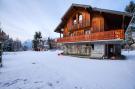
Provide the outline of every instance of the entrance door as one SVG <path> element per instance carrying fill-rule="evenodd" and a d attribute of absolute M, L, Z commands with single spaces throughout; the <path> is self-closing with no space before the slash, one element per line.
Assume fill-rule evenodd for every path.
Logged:
<path fill-rule="evenodd" d="M 114 45 L 112 44 L 106 44 L 105 51 L 106 56 L 109 58 L 113 56 L 114 56 L 115 52 Z"/>

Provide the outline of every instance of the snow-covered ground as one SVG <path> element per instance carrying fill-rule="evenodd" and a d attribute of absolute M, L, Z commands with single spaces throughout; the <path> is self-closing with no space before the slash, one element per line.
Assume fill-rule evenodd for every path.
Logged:
<path fill-rule="evenodd" d="M 58 56 L 59 51 L 36 52 L 30 51 L 25 51 L 27 52 L 22 52 L 4 53 L 3 58 L 3 68 L 0 69 L 0 89 L 135 89 L 135 51 L 129 52 L 123 52 L 123 54 L 127 56 L 127 60 L 99 60 L 70 57 L 68 56 Z"/>

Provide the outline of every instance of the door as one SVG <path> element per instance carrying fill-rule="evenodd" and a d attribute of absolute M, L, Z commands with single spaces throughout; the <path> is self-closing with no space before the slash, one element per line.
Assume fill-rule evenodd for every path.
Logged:
<path fill-rule="evenodd" d="M 105 51 L 105 56 L 109 58 L 112 58 L 110 57 L 114 56 L 115 52 L 114 45 L 112 44 L 106 44 Z"/>

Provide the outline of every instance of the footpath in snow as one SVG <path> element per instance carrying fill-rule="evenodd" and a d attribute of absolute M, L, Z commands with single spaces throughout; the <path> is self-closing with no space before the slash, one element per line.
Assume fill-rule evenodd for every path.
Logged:
<path fill-rule="evenodd" d="M 80 58 L 65 56 L 58 56 L 59 51 L 51 51 L 41 52 L 27 51 L 25 52 L 18 52 L 4 53 L 3 58 L 3 68 L 0 68 L 0 89 L 135 89 L 135 51 L 126 52 L 126 51 L 122 53 L 126 56 L 127 56 L 127 60 L 99 60 Z"/>

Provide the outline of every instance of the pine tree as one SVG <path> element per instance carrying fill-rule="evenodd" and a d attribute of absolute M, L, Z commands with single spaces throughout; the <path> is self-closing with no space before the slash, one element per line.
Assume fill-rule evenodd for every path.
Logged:
<path fill-rule="evenodd" d="M 49 47 L 49 49 L 53 49 L 52 46 L 52 39 L 48 37 L 48 40 L 47 40 Z"/>
<path fill-rule="evenodd" d="M 134 1 L 130 1 L 129 5 L 126 6 L 125 11 L 130 13 L 134 13 L 133 12 L 135 8 L 135 4 Z"/>
<path fill-rule="evenodd" d="M 39 51 L 40 45 L 41 40 L 42 42 L 41 38 L 42 40 L 42 36 L 41 32 L 35 32 L 35 33 L 33 41 L 33 50 L 35 51 Z"/>

